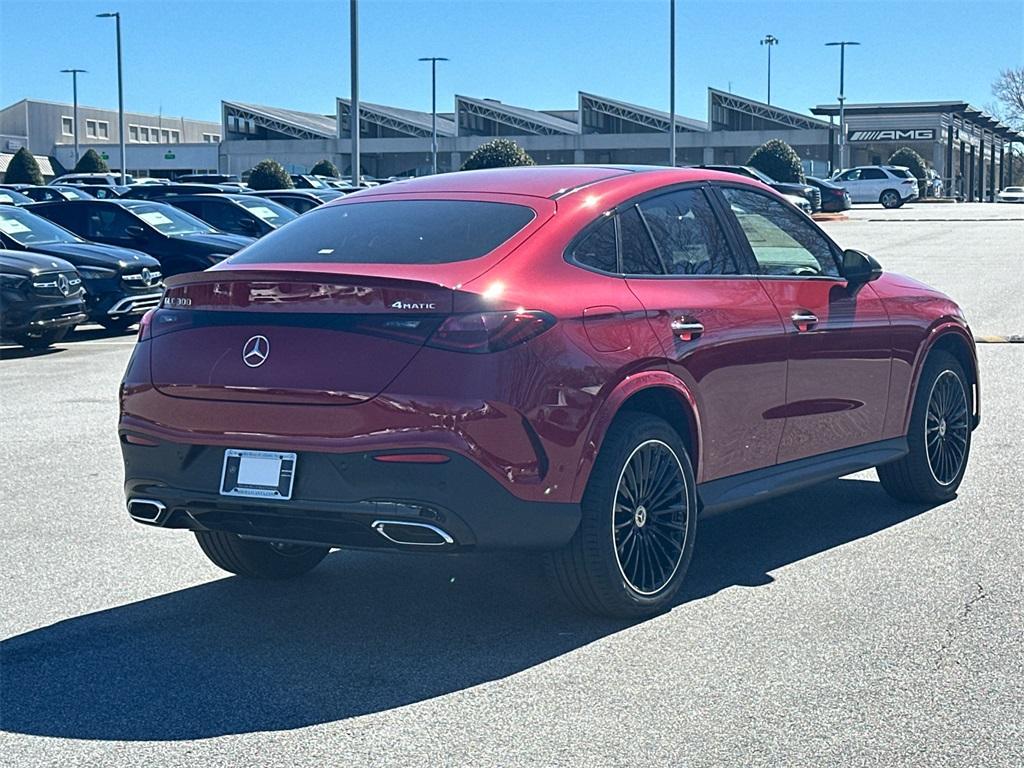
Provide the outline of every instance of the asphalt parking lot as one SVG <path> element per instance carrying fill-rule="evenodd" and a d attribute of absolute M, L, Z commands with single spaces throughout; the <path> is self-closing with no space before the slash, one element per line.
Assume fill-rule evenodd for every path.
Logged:
<path fill-rule="evenodd" d="M 1021 534 L 1024 344 L 980 344 L 984 417 L 958 499 L 935 508 L 898 504 L 885 496 L 871 471 L 716 518 L 702 525 L 690 577 L 673 611 L 636 625 L 572 615 L 548 595 L 542 570 L 532 557 L 389 555 L 337 552 L 307 578 L 291 583 L 254 584 L 216 570 L 186 532 L 151 529 L 130 522 L 123 508 L 115 391 L 134 339 L 85 329 L 44 355 L 0 350 L 0 443 L 4 557 L 0 636 L 0 763 L 14 766 L 381 765 L 668 765 L 1019 766 L 1024 763 L 1024 538 Z M 1024 334 L 1024 270 L 1020 269 L 1024 206 L 917 204 L 894 212 L 867 206 L 825 226 L 841 245 L 874 253 L 885 268 L 913 275 L 959 298 L 978 337 Z"/>

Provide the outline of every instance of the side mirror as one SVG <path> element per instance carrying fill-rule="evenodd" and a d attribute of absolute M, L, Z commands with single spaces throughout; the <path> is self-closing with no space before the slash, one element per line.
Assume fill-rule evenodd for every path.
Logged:
<path fill-rule="evenodd" d="M 144 239 L 147 233 L 145 228 L 140 225 L 128 225 L 126 229 L 127 234 L 136 239 Z"/>
<path fill-rule="evenodd" d="M 858 285 L 873 281 L 880 277 L 883 271 L 881 265 L 870 255 L 857 250 L 848 249 L 843 252 L 843 275 L 850 285 Z"/>

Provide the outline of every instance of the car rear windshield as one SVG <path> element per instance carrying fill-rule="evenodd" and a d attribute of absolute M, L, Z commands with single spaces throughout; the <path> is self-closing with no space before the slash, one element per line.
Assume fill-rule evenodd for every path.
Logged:
<path fill-rule="evenodd" d="M 903 179 L 913 178 L 913 176 L 908 170 L 900 168 L 891 168 L 890 171 L 893 175 L 899 178 L 905 178 Z"/>
<path fill-rule="evenodd" d="M 284 228 L 266 236 L 229 259 L 231 263 L 360 263 L 437 264 L 470 260 L 487 254 L 517 233 L 533 219 L 535 211 L 525 206 L 493 202 L 438 200 L 390 200 L 323 207 L 304 214 Z"/>

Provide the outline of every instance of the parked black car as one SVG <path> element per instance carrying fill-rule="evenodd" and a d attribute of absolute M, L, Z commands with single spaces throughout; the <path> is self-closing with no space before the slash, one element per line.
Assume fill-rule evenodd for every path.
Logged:
<path fill-rule="evenodd" d="M 700 167 L 712 170 L 738 174 L 758 180 L 783 194 L 793 194 L 806 198 L 811 205 L 813 211 L 818 213 L 822 208 L 822 202 L 821 195 L 817 188 L 808 184 L 778 182 L 757 169 L 750 166 L 730 165 L 701 165 Z"/>
<path fill-rule="evenodd" d="M 207 184 L 187 183 L 183 184 L 138 185 L 130 187 L 121 196 L 125 198 L 152 200 L 181 195 L 187 195 L 233 193 L 238 193 L 238 186 L 226 186 Z"/>
<path fill-rule="evenodd" d="M 139 251 L 116 246 L 87 242 L 68 230 L 24 208 L 11 207 L 0 210 L 0 246 L 11 251 L 28 251 L 62 258 L 76 267 L 84 283 L 86 309 L 90 319 L 112 330 L 123 330 L 136 322 L 144 312 L 157 306 L 162 296 L 162 278 L 160 264 L 155 258 Z"/>
<path fill-rule="evenodd" d="M 93 195 L 81 188 L 66 184 L 47 186 L 25 186 L 20 192 L 34 201 L 41 202 L 52 200 L 63 200 L 94 199 Z"/>
<path fill-rule="evenodd" d="M 27 208 L 72 231 L 86 240 L 137 249 L 159 259 L 164 277 L 206 269 L 245 246 L 254 242 L 253 238 L 220 232 L 186 212 L 164 203 L 127 199 L 36 203 Z"/>
<path fill-rule="evenodd" d="M 0 205 L 19 205 L 32 202 L 32 199 L 18 191 L 8 188 L 0 189 Z"/>
<path fill-rule="evenodd" d="M 285 206 L 300 214 L 315 208 L 324 203 L 342 197 L 345 193 L 336 190 L 320 189 L 281 189 L 279 190 L 263 190 L 252 192 L 251 195 L 273 200 Z"/>
<path fill-rule="evenodd" d="M 821 196 L 821 210 L 825 212 L 841 212 L 852 208 L 852 202 L 848 191 L 841 185 L 815 177 L 808 176 L 806 179 L 807 183 L 817 188 Z"/>
<path fill-rule="evenodd" d="M 116 185 L 94 185 L 62 183 L 52 185 L 63 188 L 68 187 L 85 192 L 95 199 L 118 199 L 131 187 Z"/>
<path fill-rule="evenodd" d="M 208 223 L 220 231 L 255 237 L 261 237 L 299 216 L 294 211 L 270 199 L 246 194 L 204 194 L 172 196 L 166 199 L 167 203 L 186 211 Z"/>
<path fill-rule="evenodd" d="M 237 185 L 241 183 L 239 176 L 233 174 L 205 173 L 199 173 L 195 174 L 184 174 L 179 176 L 174 180 L 179 183 L 225 184 L 226 183 Z"/>
<path fill-rule="evenodd" d="M 72 264 L 61 259 L 42 255 L 0 250 L 0 336 L 10 339 L 27 348 L 34 349 L 44 348 L 60 340 L 77 324 L 86 319 L 82 281 Z"/>

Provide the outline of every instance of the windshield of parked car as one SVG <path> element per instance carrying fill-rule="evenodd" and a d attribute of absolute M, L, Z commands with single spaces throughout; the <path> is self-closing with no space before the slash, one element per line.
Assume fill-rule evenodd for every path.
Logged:
<path fill-rule="evenodd" d="M 205 233 L 214 233 L 218 231 L 201 220 L 177 208 L 161 203 L 151 203 L 147 204 L 130 206 L 129 210 L 136 216 L 150 226 L 167 235 L 175 235 Z"/>
<path fill-rule="evenodd" d="M 1024 187 L 1016 186 L 1011 186 L 1006 188 L 1002 191 L 1010 193 L 1020 193 L 1024 192 Z"/>
<path fill-rule="evenodd" d="M 457 200 L 390 200 L 321 207 L 299 217 L 285 228 L 269 234 L 231 258 L 231 263 L 360 263 L 435 264 L 464 261 L 485 255 L 516 234 L 534 218 L 535 212 L 527 206 L 503 203 Z"/>
<path fill-rule="evenodd" d="M 84 242 L 80 238 L 48 220 L 24 210 L 16 208 L 0 208 L 0 231 L 22 245 Z"/>
<path fill-rule="evenodd" d="M 770 177 L 766 174 L 753 167 L 747 167 L 751 175 L 766 184 L 771 185 L 777 183 L 774 179 Z"/>
<path fill-rule="evenodd" d="M 274 201 L 267 199 L 247 199 L 236 201 L 251 213 L 272 226 L 277 227 L 293 219 L 297 218 L 298 214 L 286 207 Z"/>

